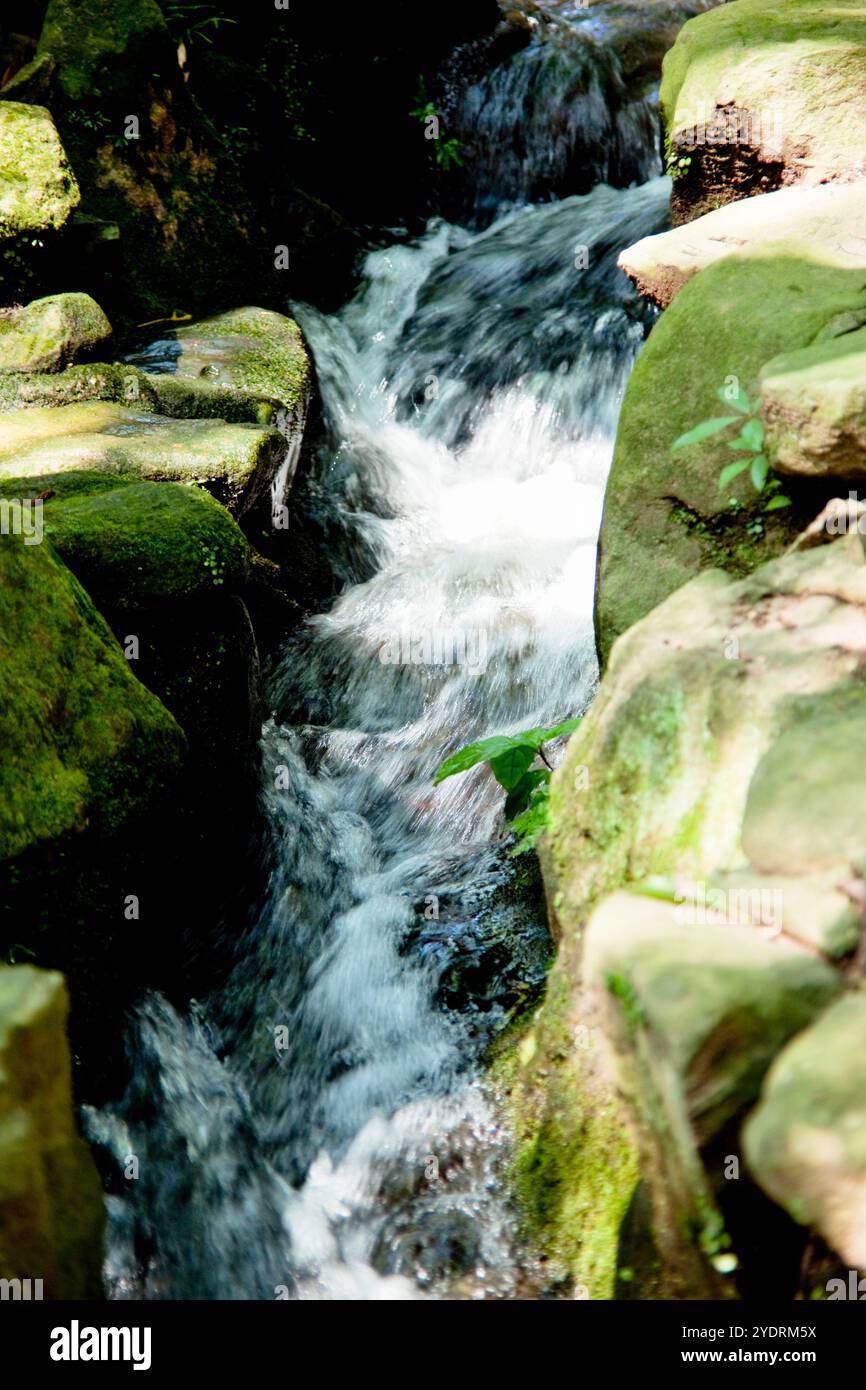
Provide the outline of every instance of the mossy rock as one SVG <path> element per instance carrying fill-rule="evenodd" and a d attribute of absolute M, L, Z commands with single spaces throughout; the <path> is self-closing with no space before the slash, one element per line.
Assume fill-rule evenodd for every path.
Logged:
<path fill-rule="evenodd" d="M 685 221 L 733 200 L 804 180 L 813 186 L 844 174 L 861 175 L 866 155 L 866 114 L 861 97 L 866 79 L 866 16 L 858 0 L 838 0 L 829 8 L 825 0 L 735 0 L 696 17 L 684 26 L 664 62 L 660 96 L 675 179 L 672 205 L 675 222 Z"/>
<path fill-rule="evenodd" d="M 599 1061 L 598 1036 L 583 1020 L 580 995 L 571 988 L 578 969 L 574 941 L 564 942 L 548 984 L 546 999 L 524 1036 L 502 1050 L 487 1076 L 509 1118 L 515 1149 L 510 1176 L 526 1240 L 543 1255 L 552 1291 L 595 1300 L 612 1298 L 616 1284 L 618 1238 L 640 1179 L 637 1139 L 627 1106 Z"/>
<path fill-rule="evenodd" d="M 21 309 L 8 310 L 0 315 L 0 372 L 54 372 L 92 352 L 97 346 L 112 335 L 111 325 L 97 303 L 88 295 L 81 293 L 63 293 L 33 301 Z"/>
<path fill-rule="evenodd" d="M 783 354 L 766 364 L 761 374 L 761 409 L 771 449 L 779 471 L 801 476 L 853 480 L 866 477 L 866 329 L 858 327 L 854 317 L 850 331 L 799 350 Z"/>
<path fill-rule="evenodd" d="M 44 512 L 46 534 L 69 566 L 100 605 L 110 604 L 112 608 L 142 608 L 151 605 L 195 599 L 223 590 L 229 594 L 243 588 L 249 566 L 248 542 L 225 510 L 205 492 L 181 485 L 141 483 L 91 495 L 47 501 Z"/>
<path fill-rule="evenodd" d="M 0 795 L 0 858 L 7 859 L 40 842 L 89 828 L 99 833 L 113 833 L 177 777 L 183 755 L 183 739 L 177 724 L 158 700 L 135 679 L 117 643 L 80 585 L 46 543 L 27 545 L 22 536 L 9 536 L 0 541 L 0 720 L 4 754 Z"/>
<path fill-rule="evenodd" d="M 641 1174 L 648 1196 L 642 1244 L 664 1252 L 664 1273 L 632 1296 L 731 1297 L 735 1291 L 724 1272 L 731 1273 L 729 1242 L 719 1204 L 719 1183 L 702 1161 L 714 1141 L 721 1141 L 756 1096 L 768 1065 L 791 1037 L 810 1023 L 841 988 L 841 978 L 829 965 L 781 937 L 767 938 L 750 926 L 682 921 L 683 907 L 649 896 L 617 891 L 600 902 L 587 923 L 581 974 L 582 1019 L 592 1022 L 621 1094 L 629 1099 L 639 1140 Z"/>
<path fill-rule="evenodd" d="M 742 837 L 744 850 L 755 867 L 766 873 L 782 872 L 794 862 L 804 871 L 818 872 L 846 860 L 858 861 L 866 852 L 866 788 L 852 753 L 866 733 L 862 694 L 850 702 L 851 708 L 834 697 L 813 700 L 792 726 L 779 735 L 755 769 L 744 814 Z M 796 782 L 792 784 L 791 768 L 797 768 Z"/>
<path fill-rule="evenodd" d="M 29 407 L 63 406 L 90 401 L 104 401 L 139 407 L 148 412 L 181 419 L 218 419 L 230 423 L 250 423 L 267 429 L 275 424 L 277 413 L 274 403 L 255 394 L 205 379 L 179 378 L 173 375 L 146 373 L 130 363 L 89 363 L 85 366 L 72 366 L 58 373 L 0 374 L 0 412 Z"/>
<path fill-rule="evenodd" d="M 600 655 L 605 661 L 617 636 L 683 583 L 711 564 L 742 575 L 772 556 L 814 516 L 826 494 L 792 492 L 794 508 L 763 516 L 747 473 L 723 492 L 717 484 L 721 470 L 732 459 L 724 433 L 674 453 L 671 447 L 678 436 L 700 422 L 726 413 L 716 393 L 733 378 L 752 401 L 758 401 L 762 368 L 783 352 L 805 347 L 822 335 L 844 332 L 866 312 L 863 272 L 823 264 L 807 245 L 783 243 L 733 255 L 703 270 L 685 285 L 655 325 L 630 377 L 620 418 L 613 463 L 606 491 L 600 546 L 595 625 Z M 747 527 L 758 522 L 763 533 L 756 537 Z M 741 504 L 742 511 L 731 513 L 731 496 Z"/>
<path fill-rule="evenodd" d="M 615 1249 L 641 1208 L 637 1240 L 643 1297 L 717 1297 L 726 1285 L 711 1260 L 723 1254 L 718 1165 L 708 1172 L 705 1155 L 716 1145 L 736 1143 L 730 1127 L 754 1097 L 764 1071 L 792 1033 L 806 1025 L 842 985 L 841 974 L 821 957 L 841 958 L 858 945 L 866 850 L 866 820 L 844 790 L 857 768 L 853 750 L 866 738 L 866 694 L 861 673 L 866 646 L 866 558 L 860 536 L 853 533 L 781 556 L 741 579 L 710 570 L 683 586 L 618 639 L 591 710 L 569 741 L 566 757 L 552 779 L 548 828 L 540 849 L 546 892 L 559 947 L 545 1001 L 506 1076 L 518 1151 L 514 1186 L 542 1248 L 597 1298 L 620 1288 Z M 725 898 L 725 920 L 688 916 L 703 893 L 715 913 L 714 892 Z M 614 1200 L 604 1164 L 617 1152 L 622 1179 Z M 769 892 L 774 914 L 765 927 L 764 902 Z M 606 1263 L 599 1261 L 596 1238 L 607 1243 Z"/>
<path fill-rule="evenodd" d="M 842 987 L 841 977 L 824 961 L 783 938 L 769 935 L 750 925 L 689 922 L 691 907 L 621 890 L 605 898 L 592 914 L 586 929 L 584 969 L 595 989 L 607 992 L 617 1050 L 642 1069 L 644 1086 L 653 1084 L 653 1072 L 672 1066 L 679 1082 L 676 1095 L 659 1093 L 659 1105 L 673 1107 L 668 1123 L 675 1135 L 679 1118 L 687 1119 L 698 1147 L 702 1147 L 755 1099 L 767 1067 L 789 1038 L 809 1024 Z M 643 1100 L 643 1086 L 635 1093 Z"/>
<path fill-rule="evenodd" d="M 125 480 L 178 481 L 202 484 L 235 513 L 242 514 L 270 487 L 285 454 L 286 440 L 277 431 L 212 419 L 172 419 L 108 401 L 95 400 L 60 406 L 12 410 L 0 415 L 0 478 L 55 474 L 59 476 L 72 471 L 115 472 Z"/>
<path fill-rule="evenodd" d="M 69 1046 L 66 1035 L 68 1000 L 62 975 L 25 966 L 0 967 L 0 1279 L 42 1280 L 41 1294 L 31 1286 L 30 1298 L 61 1299 L 98 1299 L 101 1295 L 102 1240 L 104 1217 L 101 1184 L 89 1152 L 76 1131 L 73 1115 Z"/>
<path fill-rule="evenodd" d="M 43 107 L 8 101 L 0 101 L 0 242 L 24 234 L 37 235 L 62 228 L 79 201 L 79 190 L 50 113 Z"/>
<path fill-rule="evenodd" d="M 816 1229 L 847 1265 L 861 1271 L 866 1263 L 866 1228 L 862 1219 L 866 1198 L 866 994 L 861 986 L 855 993 L 835 1003 L 814 1025 L 794 1039 L 777 1059 L 767 1077 L 761 1099 L 743 1128 L 743 1146 L 749 1166 L 760 1186 L 798 1222 Z"/>
<path fill-rule="evenodd" d="M 105 98 L 128 87 L 131 73 L 141 71 L 148 73 L 165 65 L 171 52 L 171 39 L 157 0 L 49 0 L 37 50 L 37 58 L 50 54 L 56 65 L 58 86 L 70 101 Z"/>
<path fill-rule="evenodd" d="M 205 392 L 227 387 L 274 404 L 291 415 L 303 417 L 311 386 L 311 365 L 297 322 L 277 312 L 255 307 L 233 310 L 172 331 L 170 335 L 158 339 L 142 352 L 130 355 L 130 361 L 146 370 L 171 373 L 170 381 L 179 387 L 181 396 L 193 387 Z"/>

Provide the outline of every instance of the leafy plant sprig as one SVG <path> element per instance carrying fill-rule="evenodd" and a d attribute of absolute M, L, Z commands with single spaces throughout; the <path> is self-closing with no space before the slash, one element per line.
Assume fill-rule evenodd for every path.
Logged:
<path fill-rule="evenodd" d="M 438 165 L 447 172 L 453 163 L 462 168 L 463 160 L 460 151 L 463 143 L 456 137 L 442 139 L 437 135 L 434 141 L 435 149 L 435 158 Z M 438 126 L 439 119 L 434 102 L 429 99 L 423 77 L 420 77 L 416 105 L 410 112 L 410 116 L 425 122 L 432 120 L 436 121 Z"/>
<path fill-rule="evenodd" d="M 724 489 L 737 477 L 748 469 L 756 493 L 767 492 L 768 499 L 763 510 L 768 513 L 789 506 L 792 499 L 778 492 L 779 484 L 775 479 L 768 483 L 769 464 L 765 451 L 765 437 L 764 426 L 758 415 L 758 406 L 751 404 L 742 388 L 738 386 L 733 397 L 729 385 L 718 388 L 717 394 L 723 403 L 731 406 L 736 413 L 705 420 L 677 438 L 671 448 L 676 450 L 700 443 L 735 424 L 741 427 L 736 437 L 727 441 L 727 447 L 741 456 L 722 468 L 719 477 L 719 488 Z"/>
<path fill-rule="evenodd" d="M 212 5 L 204 3 L 191 3 L 186 0 L 171 0 L 163 6 L 164 19 L 177 42 L 185 42 L 189 47 L 194 38 L 201 38 L 210 45 L 213 41 L 207 33 L 208 29 L 218 29 L 224 25 L 235 25 L 237 21 L 215 10 Z"/>
<path fill-rule="evenodd" d="M 544 751 L 544 743 L 555 738 L 569 736 L 582 721 L 578 717 L 549 728 L 534 728 L 515 735 L 498 735 L 469 744 L 444 761 L 435 775 L 434 786 L 448 778 L 461 773 L 483 762 L 487 762 L 495 778 L 507 793 L 504 810 L 505 818 L 515 835 L 514 855 L 525 853 L 533 847 L 546 825 L 550 782 L 552 770 Z M 540 758 L 544 767 L 533 767 L 536 758 Z"/>

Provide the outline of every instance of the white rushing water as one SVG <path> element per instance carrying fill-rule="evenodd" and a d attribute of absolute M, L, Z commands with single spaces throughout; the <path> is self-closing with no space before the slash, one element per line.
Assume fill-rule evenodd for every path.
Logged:
<path fill-rule="evenodd" d="M 308 491 L 344 585 L 338 599 L 290 644 L 273 677 L 262 747 L 262 800 L 267 830 L 262 898 L 245 935 L 230 946 L 226 985 L 183 1015 L 157 997 L 144 1003 L 129 1038 L 132 1080 L 122 1105 L 89 1117 L 91 1137 L 115 1159 L 107 1276 L 115 1297 L 391 1298 L 512 1296 L 522 1288 L 509 1211 L 496 1177 L 504 1139 L 477 1080 L 483 1047 L 530 976 L 537 983 L 547 944 L 494 896 L 508 877 L 500 851 L 502 795 L 484 768 L 432 787 L 437 766 L 472 738 L 558 722 L 585 709 L 596 682 L 592 618 L 596 539 L 619 404 L 648 316 L 614 263 L 618 249 L 665 226 L 669 185 L 660 178 L 626 191 L 599 186 L 586 196 L 512 211 L 478 234 L 438 221 L 415 243 L 402 238 L 368 256 L 360 290 L 337 316 L 294 305 L 313 354 L 325 421 Z M 139 1161 L 135 1183 L 120 1178 L 129 1154 Z"/>

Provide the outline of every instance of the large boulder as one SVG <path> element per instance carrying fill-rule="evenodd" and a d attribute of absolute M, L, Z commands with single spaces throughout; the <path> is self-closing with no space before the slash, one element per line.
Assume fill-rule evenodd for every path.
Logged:
<path fill-rule="evenodd" d="M 137 677 L 160 698 L 184 731 L 189 749 L 184 794 L 188 819 L 187 854 L 199 853 L 217 897 L 241 867 L 244 826 L 250 818 L 256 786 L 256 758 L 261 721 L 257 643 L 245 602 L 251 555 L 248 542 L 226 509 L 203 489 L 169 482 L 106 486 L 106 474 L 79 474 L 80 488 L 61 491 L 44 502 L 44 533 L 92 597 L 128 653 Z M 40 486 L 32 480 L 19 490 Z"/>
<path fill-rule="evenodd" d="M 724 491 L 719 485 L 720 472 L 733 457 L 727 446 L 730 431 L 674 453 L 673 441 L 701 421 L 734 413 L 719 400 L 718 392 L 727 385 L 739 386 L 753 404 L 760 398 L 762 370 L 781 353 L 803 348 L 817 341 L 840 342 L 866 318 L 866 295 L 862 270 L 842 268 L 809 243 L 783 242 L 740 251 L 712 264 L 688 281 L 654 327 L 631 375 L 622 408 L 601 529 L 596 615 L 598 649 L 604 661 L 616 637 L 680 585 L 711 564 L 743 575 L 777 551 L 814 516 L 829 493 L 790 489 L 795 506 L 766 515 L 746 472 Z"/>
<path fill-rule="evenodd" d="M 62 975 L 25 966 L 0 967 L 0 1279 L 22 1282 L 11 1286 L 11 1297 L 73 1300 L 101 1297 L 102 1230 L 104 1222 L 101 1186 L 90 1154 L 76 1131 L 72 1108 L 70 1058 L 66 1032 L 68 1000 Z"/>
<path fill-rule="evenodd" d="M 278 406 L 290 419 L 302 425 L 311 386 L 311 366 L 297 322 L 276 312 L 256 307 L 243 307 L 177 328 L 151 342 L 147 347 L 128 356 L 127 361 L 159 376 L 169 374 L 170 382 L 159 382 L 165 392 L 172 382 L 179 386 L 177 415 L 190 413 L 184 399 L 196 390 L 208 396 L 220 388 Z"/>
<path fill-rule="evenodd" d="M 515 1181 L 530 1225 L 558 1275 L 594 1296 L 717 1297 L 730 1290 L 731 1274 L 755 1280 L 762 1241 L 752 1242 L 756 1207 L 740 1172 L 739 1127 L 776 1055 L 845 985 L 841 964 L 858 946 L 866 864 L 866 827 L 852 751 L 866 735 L 866 711 L 860 674 L 866 650 L 866 560 L 861 536 L 854 530 L 835 539 L 826 533 L 740 579 L 710 570 L 675 592 L 616 642 L 597 697 L 553 779 L 548 832 L 542 848 L 545 887 L 560 948 L 545 1003 L 503 1074 L 511 1095 L 518 1147 Z M 773 1164 L 768 1158 L 758 1177 L 775 1194 Z M 761 1219 L 780 1220 L 768 1203 Z M 773 1276 L 785 1287 L 781 1264 Z"/>
<path fill-rule="evenodd" d="M 79 201 L 79 190 L 50 113 L 42 107 L 3 100 L 0 104 L 0 242 L 25 234 L 33 236 L 59 229 L 66 223 Z"/>
<path fill-rule="evenodd" d="M 866 267 L 866 242 L 861 235 L 866 213 L 866 181 L 851 183 L 835 183 L 816 188 L 790 188 L 731 203 L 671 230 L 645 238 L 621 252 L 618 263 L 640 291 L 660 307 L 665 309 L 686 282 L 706 267 L 745 248 L 767 247 L 769 251 L 781 240 L 794 241 L 810 247 L 823 263 L 851 269 Z"/>
<path fill-rule="evenodd" d="M 101 309 L 91 297 L 82 293 L 63 293 L 36 300 L 23 307 L 9 309 L 0 313 L 0 372 L 50 372 L 58 370 L 89 354 L 112 335 L 111 326 Z"/>
<path fill-rule="evenodd" d="M 114 833 L 176 782 L 183 755 L 184 739 L 175 721 L 155 696 L 138 682 L 117 643 L 79 584 L 45 543 L 28 544 L 27 535 L 6 535 L 0 542 L 0 727 L 4 752 L 0 782 L 0 859 L 7 860 L 43 843 L 86 830 Z"/>
<path fill-rule="evenodd" d="M 866 17 L 858 0 L 744 0 L 733 0 L 687 22 L 665 59 L 660 98 L 667 129 L 668 166 L 674 175 L 672 210 L 674 223 L 686 221 L 731 201 L 795 183 L 819 184 L 832 179 L 862 177 L 866 168 L 866 115 L 861 98 L 866 76 Z"/>

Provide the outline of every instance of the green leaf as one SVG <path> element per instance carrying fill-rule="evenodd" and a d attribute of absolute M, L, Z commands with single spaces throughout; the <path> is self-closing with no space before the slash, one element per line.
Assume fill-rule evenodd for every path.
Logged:
<path fill-rule="evenodd" d="M 704 421 L 686 433 L 678 437 L 671 446 L 674 450 L 699 442 L 717 433 L 731 424 L 738 423 L 739 417 L 733 415 L 722 417 L 718 417 Z"/>
<path fill-rule="evenodd" d="M 490 767 L 496 779 L 507 791 L 511 792 L 523 778 L 536 756 L 536 750 L 529 744 L 515 741 L 514 745 L 490 759 Z"/>
<path fill-rule="evenodd" d="M 538 787 L 549 782 L 551 774 L 547 769 L 536 769 L 526 773 L 509 793 L 506 800 L 504 812 L 506 820 L 511 822 L 528 807 L 534 790 Z"/>
<path fill-rule="evenodd" d="M 763 488 L 768 476 L 769 468 L 768 460 L 764 454 L 759 454 L 751 460 L 751 478 L 756 491 L 760 492 Z"/>
<path fill-rule="evenodd" d="M 765 513 L 787 507 L 791 505 L 791 499 L 785 495 L 780 494 L 775 496 L 769 501 L 764 509 Z"/>
<path fill-rule="evenodd" d="M 550 727 L 536 727 L 522 732 L 514 736 L 515 741 L 532 746 L 537 751 L 545 742 L 554 738 L 567 736 L 580 724 L 582 717 L 577 717 Z"/>
<path fill-rule="evenodd" d="M 745 423 L 741 432 L 741 436 L 749 445 L 753 452 L 762 453 L 764 445 L 764 425 L 758 418 L 752 418 Z"/>
<path fill-rule="evenodd" d="M 739 459 L 726 466 L 721 472 L 719 476 L 719 488 L 723 489 L 737 476 L 744 471 L 749 465 L 749 459 Z"/>
<path fill-rule="evenodd" d="M 719 399 L 725 404 L 745 415 L 750 415 L 752 410 L 746 394 L 738 385 L 736 398 L 731 399 L 729 394 L 730 388 L 726 386 L 718 388 L 717 394 Z"/>
<path fill-rule="evenodd" d="M 487 761 L 506 751 L 521 741 L 505 736 L 500 735 L 472 743 L 459 750 L 442 763 L 434 777 L 434 785 L 437 785 L 447 778 L 461 773 L 482 762 Z"/>
<path fill-rule="evenodd" d="M 582 716 L 578 716 L 546 730 L 546 739 L 549 740 L 559 737 L 564 737 L 571 734 L 582 722 Z"/>

